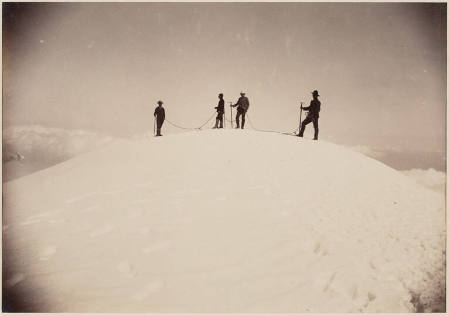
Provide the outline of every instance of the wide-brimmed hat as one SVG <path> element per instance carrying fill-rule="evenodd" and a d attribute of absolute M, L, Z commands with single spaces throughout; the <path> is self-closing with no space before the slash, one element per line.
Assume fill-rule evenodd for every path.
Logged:
<path fill-rule="evenodd" d="M 246 95 L 244 94 L 246 93 L 241 91 L 240 94 L 242 95 Z"/>
<path fill-rule="evenodd" d="M 156 103 L 159 104 L 163 104 L 163 101 L 160 100 Z"/>
<path fill-rule="evenodd" d="M 313 97 L 315 94 L 315 96 L 319 96 L 319 94 L 317 90 L 314 90 L 312 93 Z"/>

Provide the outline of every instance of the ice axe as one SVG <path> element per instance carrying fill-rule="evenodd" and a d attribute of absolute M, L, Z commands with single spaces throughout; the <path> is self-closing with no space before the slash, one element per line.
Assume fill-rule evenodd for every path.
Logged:
<path fill-rule="evenodd" d="M 232 110 L 233 106 L 232 108 L 232 102 L 228 102 L 230 103 L 230 117 L 231 127 L 233 130 L 233 121 Z"/>
<path fill-rule="evenodd" d="M 301 104 L 300 111 L 299 126 L 299 136 L 300 134 L 301 126 L 302 122 L 301 117 L 302 117 L 303 103 L 302 101 Z"/>

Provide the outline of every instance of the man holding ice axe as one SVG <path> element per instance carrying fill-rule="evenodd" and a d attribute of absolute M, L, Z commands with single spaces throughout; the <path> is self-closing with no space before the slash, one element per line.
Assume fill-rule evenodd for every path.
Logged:
<path fill-rule="evenodd" d="M 314 140 L 318 140 L 319 127 L 318 124 L 319 115 L 321 103 L 318 99 L 319 94 L 317 90 L 312 91 L 313 99 L 311 102 L 309 107 L 305 107 L 301 106 L 301 109 L 304 110 L 308 111 L 308 114 L 305 120 L 302 122 L 300 131 L 298 135 L 299 137 L 303 137 L 303 135 L 305 128 L 309 123 L 313 122 L 315 132 L 314 135 Z"/>
<path fill-rule="evenodd" d="M 236 107 L 237 105 L 236 124 L 237 124 L 236 128 L 239 129 L 240 125 L 239 117 L 242 116 L 242 122 L 241 129 L 245 128 L 244 127 L 245 121 L 245 116 L 247 111 L 249 107 L 249 101 L 244 92 L 240 92 L 241 97 L 238 100 L 236 104 L 232 105 L 229 106 L 233 107 Z"/>

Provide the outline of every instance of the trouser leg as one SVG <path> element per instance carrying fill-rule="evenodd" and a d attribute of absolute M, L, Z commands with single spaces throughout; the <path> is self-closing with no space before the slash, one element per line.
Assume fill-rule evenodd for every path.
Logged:
<path fill-rule="evenodd" d="M 219 128 L 223 128 L 223 118 L 224 114 L 222 113 L 220 116 L 219 121 L 220 125 L 219 123 Z"/>
<path fill-rule="evenodd" d="M 161 136 L 161 130 L 163 123 L 163 121 L 157 121 L 157 136 Z"/>
<path fill-rule="evenodd" d="M 314 140 L 318 140 L 319 129 L 318 122 L 318 118 L 315 118 L 313 121 L 313 123 L 315 131 L 314 136 Z"/>
<path fill-rule="evenodd" d="M 239 128 L 240 126 L 239 118 L 241 114 L 239 110 L 238 109 L 236 116 L 236 128 Z"/>
<path fill-rule="evenodd" d="M 241 129 L 244 129 L 245 121 L 246 111 L 243 111 L 242 114 L 242 122 Z"/>
<path fill-rule="evenodd" d="M 302 137 L 303 137 L 303 135 L 306 125 L 308 125 L 312 121 L 310 117 L 308 117 L 302 122 L 301 131 L 300 129 L 299 136 Z"/>

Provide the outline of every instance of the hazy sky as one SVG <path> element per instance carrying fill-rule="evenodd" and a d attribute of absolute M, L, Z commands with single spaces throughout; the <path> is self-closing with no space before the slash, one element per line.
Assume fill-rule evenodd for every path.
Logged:
<path fill-rule="evenodd" d="M 236 101 L 241 90 L 246 92 L 251 104 L 249 114 L 256 127 L 292 132 L 298 124 L 300 100 L 309 103 L 311 90 L 317 89 L 321 96 L 320 138 L 354 145 L 383 146 L 401 149 L 445 150 L 446 98 L 446 4 L 356 3 L 99 3 L 21 4 L 3 3 L 3 119 L 5 125 L 40 124 L 55 127 L 87 129 L 125 137 L 153 129 L 153 111 L 158 99 L 164 100 L 168 119 L 187 126 L 198 126 L 212 114 L 217 103 L 217 93 L 224 93 L 226 101 Z M 169 133 L 177 131 L 165 125 L 163 130 Z"/>

